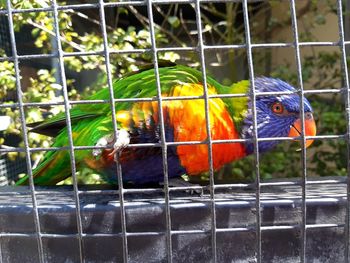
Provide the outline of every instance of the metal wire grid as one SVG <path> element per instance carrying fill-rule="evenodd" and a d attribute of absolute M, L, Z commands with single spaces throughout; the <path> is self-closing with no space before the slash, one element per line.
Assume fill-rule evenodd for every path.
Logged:
<path fill-rule="evenodd" d="M 0 157 L 0 187 L 6 185 L 8 185 L 10 180 L 15 180 L 15 175 L 22 173 L 25 173 L 26 169 L 26 163 L 25 161 L 21 159 L 17 159 L 13 161 L 5 157 Z M 12 177 L 9 175 L 13 175 Z"/>
<path fill-rule="evenodd" d="M 37 238 L 38 245 L 39 257 L 40 262 L 44 262 L 44 255 L 43 246 L 40 227 L 39 216 L 36 197 L 35 195 L 35 191 L 32 172 L 31 157 L 30 159 L 29 145 L 26 125 L 25 120 L 25 116 L 24 109 L 22 105 L 23 101 L 22 100 L 19 65 L 19 61 L 17 57 L 17 52 L 16 41 L 15 37 L 13 19 L 13 15 L 11 11 L 12 7 L 9 0 L 7 2 L 8 15 L 8 19 L 10 34 L 11 45 L 13 54 L 16 82 L 17 97 L 19 106 L 22 134 L 24 142 L 26 159 L 27 167 L 27 172 L 29 176 L 30 188 L 34 212 L 34 219 L 35 227 Z"/>
<path fill-rule="evenodd" d="M 344 76 L 343 82 L 344 82 L 346 88 L 345 99 L 346 110 L 347 126 L 347 169 L 348 173 L 347 190 L 347 209 L 346 213 L 344 233 L 346 242 L 345 243 L 345 253 L 344 255 L 346 263 L 350 261 L 349 252 L 350 226 L 349 228 L 350 222 L 350 201 L 349 203 L 350 197 L 350 88 L 349 83 L 348 68 L 346 56 L 345 38 L 343 18 L 342 1 L 338 0 L 337 3 L 338 16 L 339 36 L 339 46 L 341 50 L 341 56 L 342 54 L 341 61 L 342 69 Z"/>
<path fill-rule="evenodd" d="M 252 44 L 250 35 L 248 5 L 248 0 L 231 0 L 231 2 L 241 2 L 243 6 L 243 13 L 246 37 L 246 43 L 239 45 L 229 45 L 207 46 L 203 44 L 200 8 L 200 3 L 222 2 L 215 0 L 177 0 L 170 3 L 189 3 L 195 5 L 196 17 L 198 32 L 198 47 L 190 47 L 160 48 L 156 47 L 152 6 L 156 4 L 169 4 L 169 1 L 159 0 L 153 0 L 107 3 L 102 0 L 95 4 L 85 4 L 60 6 L 53 0 L 52 6 L 47 8 L 21 9 L 13 9 L 9 0 L 7 0 L 7 10 L 0 10 L 0 15 L 7 14 L 11 38 L 12 56 L 0 58 L 0 61 L 14 61 L 18 102 L 11 105 L 0 105 L 0 107 L 19 108 L 25 148 L 0 149 L 0 153 L 5 152 L 25 152 L 33 207 L 35 228 L 40 262 L 45 262 L 45 258 L 42 238 L 50 236 L 59 237 L 64 237 L 73 235 L 55 235 L 41 233 L 35 187 L 33 182 L 32 169 L 30 158 L 31 152 L 46 150 L 69 150 L 72 169 L 78 233 L 74 235 L 79 239 L 79 251 L 80 261 L 85 262 L 82 238 L 90 235 L 83 232 L 79 196 L 83 191 L 79 190 L 77 184 L 74 151 L 79 150 L 94 149 L 103 147 L 73 146 L 69 109 L 73 104 L 92 103 L 110 103 L 114 127 L 114 137 L 118 136 L 115 118 L 115 103 L 123 101 L 158 101 L 162 139 L 160 143 L 152 143 L 133 145 L 129 147 L 162 147 L 164 174 L 164 188 L 166 208 L 166 222 L 167 258 L 168 262 L 172 262 L 172 248 L 171 237 L 175 234 L 209 233 L 207 231 L 197 230 L 177 231 L 171 230 L 170 205 L 170 191 L 190 189 L 203 189 L 199 186 L 185 187 L 169 187 L 168 180 L 168 171 L 166 158 L 168 146 L 202 144 L 202 141 L 179 142 L 166 142 L 165 137 L 162 107 L 163 100 L 205 99 L 206 124 L 207 134 L 210 134 L 209 115 L 209 99 L 214 98 L 251 96 L 253 104 L 254 134 L 253 139 L 213 140 L 209 137 L 206 143 L 209 149 L 210 177 L 211 225 L 212 262 L 217 262 L 216 233 L 223 232 L 250 231 L 250 228 L 229 228 L 221 229 L 216 227 L 215 202 L 215 190 L 222 188 L 240 188 L 248 186 L 244 184 L 214 185 L 212 145 L 218 143 L 253 141 L 254 147 L 256 182 L 256 241 L 256 261 L 261 263 L 261 231 L 271 229 L 288 229 L 295 228 L 301 230 L 301 262 L 305 262 L 306 229 L 340 226 L 331 224 L 306 225 L 306 186 L 313 184 L 348 182 L 347 201 L 350 198 L 350 180 L 331 180 L 307 181 L 305 139 L 346 139 L 348 143 L 348 154 L 350 158 L 350 114 L 349 110 L 350 102 L 350 93 L 345 48 L 350 42 L 344 39 L 342 0 L 337 0 L 337 5 L 339 32 L 339 42 L 299 42 L 296 17 L 295 0 L 290 0 L 290 5 L 294 43 Z M 293 47 L 295 51 L 299 88 L 297 92 L 301 98 L 301 102 L 305 94 L 324 93 L 342 93 L 346 94 L 347 134 L 341 135 L 305 136 L 305 128 L 302 120 L 302 134 L 299 138 L 302 142 L 302 179 L 296 182 L 286 182 L 264 183 L 260 182 L 258 142 L 262 141 L 277 140 L 282 141 L 296 139 L 287 137 L 273 138 L 258 138 L 256 116 L 255 97 L 268 94 L 256 92 L 254 88 L 254 74 L 252 50 L 256 48 L 272 48 L 274 47 Z M 70 9 L 98 8 L 100 13 L 101 28 L 104 44 L 104 50 L 99 52 L 75 52 L 67 53 L 62 50 L 60 38 L 55 37 L 58 49 L 54 54 L 17 55 L 13 21 L 13 13 L 49 11 L 53 13 L 55 33 L 59 36 L 58 17 L 58 12 Z M 153 55 L 158 96 L 154 98 L 136 99 L 114 99 L 113 90 L 109 59 L 110 54 L 142 53 L 150 50 Z M 205 60 L 204 51 L 212 49 L 237 49 L 242 48 L 247 49 L 248 64 L 250 80 L 253 88 L 250 94 L 208 95 L 206 79 Z M 203 96 L 161 98 L 161 92 L 157 54 L 165 51 L 197 51 L 200 57 L 204 88 L 205 92 Z M 104 7 L 147 5 L 150 24 L 151 49 L 126 50 L 109 50 L 106 33 Z M 107 101 L 69 101 L 67 91 L 63 58 L 70 56 L 84 56 L 87 55 L 101 55 L 105 57 L 108 85 L 111 99 Z M 61 78 L 64 96 L 64 101 L 56 103 L 23 103 L 21 93 L 19 61 L 37 58 L 58 58 L 59 64 L 59 73 Z M 342 67 L 344 75 L 344 88 L 340 89 L 312 90 L 304 91 L 301 70 L 300 47 L 305 46 L 338 46 L 342 54 Z M 69 142 L 69 147 L 29 148 L 24 112 L 24 107 L 33 106 L 52 106 L 55 105 L 64 105 L 67 119 Z M 261 216 L 260 187 L 270 185 L 296 185 L 302 186 L 302 223 L 297 226 L 261 226 Z M 118 174 L 118 182 L 120 186 L 119 197 L 121 212 L 123 247 L 123 262 L 128 262 L 128 250 L 127 237 L 138 235 L 158 235 L 163 233 L 148 232 L 142 233 L 128 233 L 126 227 L 124 194 L 136 192 L 157 192 L 161 189 L 124 189 L 122 182 L 122 173 L 119 165 Z M 346 242 L 345 261 L 349 263 L 350 203 L 347 202 L 347 214 L 344 233 Z M 1 233 L 0 236 L 31 236 L 34 234 L 10 233 Z M 290 94 L 292 92 L 282 92 L 274 95 Z M 350 171 L 350 162 L 348 157 L 348 171 Z M 302 102 L 300 106 L 302 113 L 304 106 Z M 103 234 L 96 234 L 92 236 L 106 236 Z M 94 191 L 103 195 L 104 191 Z M 300 118 L 304 120 L 303 113 Z"/>
<path fill-rule="evenodd" d="M 73 147 L 73 141 L 71 121 L 69 112 L 70 110 L 69 100 L 65 72 L 64 65 L 64 61 L 62 55 L 63 50 L 62 49 L 61 40 L 59 36 L 60 34 L 57 5 L 56 0 L 52 0 L 52 5 L 54 21 L 55 38 L 57 50 L 58 60 L 58 72 L 62 86 L 64 100 L 64 104 L 66 119 L 66 123 L 68 132 L 69 150 L 71 164 L 71 168 L 73 180 L 74 194 L 75 200 L 77 225 L 79 245 L 78 246 L 79 250 L 79 254 L 81 261 L 84 261 L 83 249 L 82 232 L 82 226 L 81 211 L 79 199 L 78 188 L 76 173 L 75 155 Z M 40 254 L 43 251 L 42 244 L 43 243 L 39 243 Z M 40 260 L 44 260 L 44 256 L 42 253 L 40 256 Z M 32 182 L 29 183 L 34 185 L 34 180 L 32 177 Z M 30 173 L 28 173 L 30 177 L 34 176 Z"/>
<path fill-rule="evenodd" d="M 114 97 L 113 86 L 110 66 L 108 42 L 106 28 L 106 24 L 104 8 L 104 1 L 100 0 L 99 5 L 101 24 L 101 29 L 103 37 L 104 49 L 105 53 L 104 53 L 107 75 L 107 79 L 111 102 L 110 103 L 112 115 L 113 126 L 114 132 L 114 137 L 116 141 L 118 137 L 116 117 Z M 122 233 L 123 257 L 123 262 L 128 262 L 128 252 L 126 231 L 126 221 L 124 201 L 123 188 L 123 183 L 122 176 L 121 167 L 118 161 L 118 158 L 116 158 L 117 166 L 117 177 L 119 188 L 119 198 L 121 210 Z"/>
<path fill-rule="evenodd" d="M 0 47 L 4 50 L 6 54 L 11 54 L 10 44 L 9 38 L 10 38 L 8 30 L 8 27 L 7 18 L 3 16 L 1 16 L 0 20 L 0 24 L 2 24 L 2 25 L 0 29 Z"/>
<path fill-rule="evenodd" d="M 300 256 L 301 262 L 305 262 L 306 246 L 306 183 L 307 179 L 306 156 L 306 146 L 305 148 L 306 142 L 305 135 L 304 114 L 300 114 L 301 123 L 302 123 L 301 127 L 302 147 L 301 155 L 302 155 L 302 199 L 302 213 L 301 234 L 301 238 L 302 242 L 301 245 L 301 254 Z M 298 79 L 300 90 L 300 112 L 304 113 L 304 98 L 303 89 L 302 70 L 300 54 L 299 40 L 299 36 L 297 22 L 295 6 L 294 0 L 290 0 L 291 12 L 292 23 L 294 39 L 295 49 L 295 55 L 297 66 Z"/>

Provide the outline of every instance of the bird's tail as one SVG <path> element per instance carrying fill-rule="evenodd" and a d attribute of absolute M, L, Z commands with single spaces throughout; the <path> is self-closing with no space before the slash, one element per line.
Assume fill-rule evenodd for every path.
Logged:
<path fill-rule="evenodd" d="M 44 186 L 54 185 L 70 176 L 71 174 L 71 168 L 69 160 L 69 154 L 65 151 L 58 151 L 54 152 L 47 152 L 45 156 L 43 161 L 32 171 L 33 176 L 35 185 L 46 185 Z M 29 182 L 29 176 L 27 175 L 22 178 L 16 182 L 16 185 L 27 185 Z"/>

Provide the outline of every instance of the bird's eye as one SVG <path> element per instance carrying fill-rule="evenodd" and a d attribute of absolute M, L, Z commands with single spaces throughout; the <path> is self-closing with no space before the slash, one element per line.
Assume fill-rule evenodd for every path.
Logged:
<path fill-rule="evenodd" d="M 305 119 L 309 120 L 314 118 L 313 117 L 313 116 L 311 112 L 306 112 L 305 115 Z"/>
<path fill-rule="evenodd" d="M 273 104 L 271 108 L 274 113 L 278 114 L 282 114 L 284 112 L 284 108 L 282 104 L 279 102 L 277 102 Z"/>

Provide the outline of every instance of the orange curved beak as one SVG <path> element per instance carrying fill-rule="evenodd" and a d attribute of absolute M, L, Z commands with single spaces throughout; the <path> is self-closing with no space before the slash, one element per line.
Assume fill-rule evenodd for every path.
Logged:
<path fill-rule="evenodd" d="M 304 121 L 305 135 L 308 136 L 315 136 L 316 134 L 316 125 L 313 117 L 311 113 L 306 113 L 305 116 Z M 290 128 L 289 137 L 297 137 L 301 136 L 302 127 L 301 126 L 301 120 L 299 119 L 298 118 Z M 314 140 L 310 139 L 306 139 L 306 148 L 307 148 L 312 144 Z"/>

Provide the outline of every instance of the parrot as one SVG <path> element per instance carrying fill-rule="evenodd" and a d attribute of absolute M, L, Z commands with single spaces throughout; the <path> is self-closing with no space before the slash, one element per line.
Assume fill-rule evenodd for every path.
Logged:
<path fill-rule="evenodd" d="M 164 179 L 162 147 L 158 146 L 146 147 L 133 147 L 133 144 L 160 143 L 162 139 L 162 131 L 159 110 L 163 111 L 164 135 L 166 142 L 184 142 L 199 141 L 203 144 L 175 144 L 167 146 L 166 157 L 169 180 L 179 178 L 183 175 L 195 176 L 209 171 L 210 167 L 208 159 L 208 132 L 206 119 L 208 114 L 211 140 L 247 139 L 242 142 L 212 143 L 213 170 L 217 171 L 226 164 L 233 162 L 254 153 L 254 143 L 252 139 L 254 132 L 253 104 L 251 96 L 217 96 L 225 94 L 251 94 L 252 86 L 249 80 L 242 80 L 226 87 L 207 75 L 207 90 L 203 85 L 202 71 L 183 65 L 171 63 L 158 66 L 162 99 L 161 108 L 158 104 L 157 82 L 153 65 L 135 72 L 128 73 L 113 83 L 114 99 L 144 99 L 139 101 L 124 101 L 115 103 L 115 118 L 117 130 L 115 133 L 110 103 L 88 104 L 76 104 L 69 109 L 71 123 L 73 146 L 100 146 L 96 149 L 74 150 L 76 168 L 88 167 L 105 178 L 108 183 L 117 184 L 117 172 L 116 157 L 121 167 L 123 182 L 139 185 L 150 183 L 162 183 Z M 303 98 L 304 112 L 300 113 L 300 97 L 293 86 L 280 79 L 262 76 L 254 78 L 255 91 L 260 93 L 269 92 L 269 94 L 256 96 L 255 104 L 256 108 L 257 134 L 258 138 L 284 137 L 301 137 L 302 123 L 300 114 L 304 114 L 304 128 L 306 136 L 316 136 L 316 126 L 311 105 L 307 99 Z M 35 185 L 54 185 L 71 176 L 71 166 L 69 150 L 46 151 L 42 160 L 32 172 Z M 65 112 L 38 123 L 32 123 L 30 131 L 48 136 L 54 137 L 53 147 L 68 147 L 69 143 Z M 258 153 L 264 153 L 274 148 L 280 142 L 276 140 L 258 141 Z M 110 94 L 105 87 L 89 97 L 88 100 L 110 100 Z M 16 185 L 28 184 L 28 174 L 17 181 Z M 204 95 L 206 90 L 209 97 L 207 104 L 209 110 L 206 115 Z M 270 95 L 276 92 L 285 92 L 291 92 L 285 95 Z M 312 144 L 313 139 L 306 139 L 306 148 Z M 193 97 L 189 99 L 180 99 L 189 96 Z"/>

